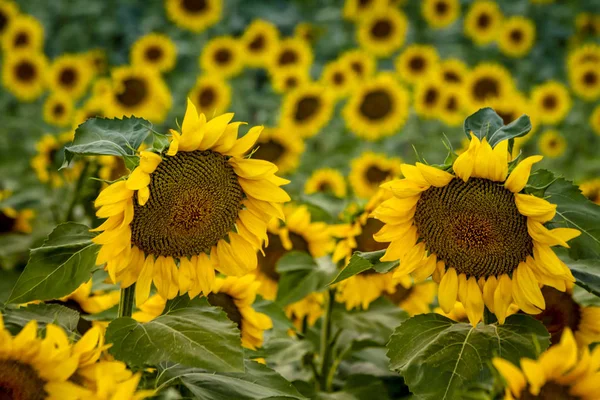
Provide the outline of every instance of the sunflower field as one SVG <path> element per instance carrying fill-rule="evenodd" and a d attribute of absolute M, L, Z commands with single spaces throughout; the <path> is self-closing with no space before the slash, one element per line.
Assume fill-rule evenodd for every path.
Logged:
<path fill-rule="evenodd" d="M 585 0 L 0 0 L 0 400 L 138 400 L 142 399 L 261 400 L 498 400 L 503 399 L 600 400 L 600 1 Z"/>

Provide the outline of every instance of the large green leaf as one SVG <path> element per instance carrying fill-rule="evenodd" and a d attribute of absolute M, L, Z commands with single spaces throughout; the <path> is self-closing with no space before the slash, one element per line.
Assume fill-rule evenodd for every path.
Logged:
<path fill-rule="evenodd" d="M 531 131 L 532 127 L 530 119 L 527 115 L 522 115 L 517 119 L 513 121 L 507 125 L 501 127 L 491 134 L 488 140 L 491 146 L 494 147 L 502 141 L 524 136 Z"/>
<path fill-rule="evenodd" d="M 152 124 L 144 119 L 135 117 L 125 117 L 122 119 L 93 118 L 89 119 L 77 128 L 73 142 L 69 145 L 65 147 L 65 160 L 63 167 L 67 165 L 73 158 L 76 155 L 82 156 L 87 155 L 110 155 L 126 157 L 129 156 L 134 156 L 136 151 L 145 139 L 151 132 Z"/>
<path fill-rule="evenodd" d="M 487 137 L 503 127 L 503 120 L 492 108 L 486 107 L 479 110 L 465 119 L 463 128 L 466 135 L 470 140 L 470 133 L 473 132 L 473 134 L 481 140 Z"/>
<path fill-rule="evenodd" d="M 19 278 L 8 300 L 9 303 L 23 303 L 35 300 L 45 300 L 56 299 L 68 295 L 82 284 L 90 279 L 92 273 L 96 268 L 96 255 L 100 247 L 90 241 L 95 235 L 89 231 L 89 227 L 77 223 L 69 222 L 57 226 L 50 234 L 41 247 L 31 250 L 29 260 L 23 272 Z"/>
<path fill-rule="evenodd" d="M 575 261 L 571 260 L 564 260 L 571 270 L 573 275 L 576 279 L 576 284 L 599 297 L 600 295 L 600 260 L 579 260 Z"/>
<path fill-rule="evenodd" d="M 335 266 L 329 257 L 324 257 L 314 260 L 308 253 L 293 251 L 286 254 L 278 261 L 276 269 L 281 275 L 279 283 L 276 302 L 282 306 L 293 303 L 302 299 L 312 292 L 318 292 L 324 289 L 333 278 L 337 271 Z"/>
<path fill-rule="evenodd" d="M 244 362 L 245 368 L 245 373 L 217 373 L 195 368 L 186 368 L 175 366 L 164 369 L 160 375 L 160 379 L 157 384 L 163 387 L 171 385 L 175 382 L 180 382 L 190 391 L 194 398 L 206 400 L 255 400 L 279 398 L 294 399 L 306 399 L 296 389 L 293 385 L 276 372 L 269 368 L 254 361 L 247 360 Z"/>
<path fill-rule="evenodd" d="M 205 298 L 188 304 L 180 303 L 167 309 L 164 314 L 146 323 L 140 323 L 130 318 L 119 318 L 111 322 L 107 329 L 106 336 L 107 342 L 114 344 L 109 351 L 116 358 L 133 366 L 157 365 L 161 362 L 171 362 L 221 372 L 240 372 L 244 370 L 242 349 L 240 339 L 240 332 L 234 323 L 230 321 L 221 309 L 209 305 Z"/>
<path fill-rule="evenodd" d="M 437 314 L 426 314 L 413 317 L 399 326 L 391 337 L 387 346 L 391 369 L 398 371 L 404 378 L 411 391 L 420 399 L 444 400 L 462 398 L 461 393 L 474 384 L 490 380 L 491 374 L 489 367 L 492 358 L 498 356 L 517 364 L 522 357 L 537 358 L 539 352 L 547 348 L 549 344 L 549 335 L 541 323 L 526 315 L 514 315 L 509 317 L 504 325 L 489 325 L 479 324 L 476 328 L 466 323 L 459 323 Z"/>
<path fill-rule="evenodd" d="M 64 306 L 56 304 L 42 304 L 31 304 L 26 307 L 8 307 L 2 310 L 2 314 L 6 328 L 14 334 L 18 333 L 30 320 L 35 320 L 40 324 L 45 325 L 49 323 L 53 323 L 58 325 L 69 332 L 76 332 L 80 317 L 78 312 Z"/>
<path fill-rule="evenodd" d="M 342 269 L 330 284 L 331 285 L 342 281 L 369 269 L 375 269 L 377 272 L 382 273 L 388 272 L 398 265 L 398 261 L 390 262 L 379 262 L 380 258 L 384 255 L 385 250 L 377 250 L 379 251 L 367 252 L 355 252 L 352 256 L 347 266 Z"/>

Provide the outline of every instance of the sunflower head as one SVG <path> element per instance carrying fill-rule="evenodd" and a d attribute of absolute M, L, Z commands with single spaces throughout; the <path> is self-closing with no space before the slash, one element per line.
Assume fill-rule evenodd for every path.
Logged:
<path fill-rule="evenodd" d="M 579 187 L 583 195 L 587 197 L 591 201 L 595 203 L 600 205 L 600 178 L 595 178 L 597 179 L 592 179 L 582 182 Z"/>
<path fill-rule="evenodd" d="M 79 162 L 69 168 L 59 171 L 58 170 L 63 160 L 62 149 L 66 144 L 72 142 L 74 131 L 69 131 L 56 136 L 48 134 L 44 135 L 36 144 L 37 153 L 31 160 L 31 165 L 35 172 L 40 182 L 49 184 L 53 187 L 61 187 L 67 182 L 75 180 L 80 174 L 82 166 Z"/>
<path fill-rule="evenodd" d="M 9 0 L 0 2 L 0 40 L 4 34 L 7 30 L 13 20 L 19 15 L 19 11 L 18 6 L 13 2 Z"/>
<path fill-rule="evenodd" d="M 503 15 L 498 5 L 495 1 L 487 0 L 477 0 L 472 4 L 464 18 L 464 30 L 466 35 L 478 45 L 485 45 L 490 43 L 497 38 L 497 34 L 502 25 Z"/>
<path fill-rule="evenodd" d="M 567 143 L 565 139 L 558 131 L 552 129 L 542 132 L 538 139 L 538 146 L 542 154 L 550 158 L 555 158 L 559 157 L 564 154 L 567 148 Z"/>
<path fill-rule="evenodd" d="M 569 78 L 572 89 L 576 95 L 587 101 L 593 101 L 600 98 L 600 71 L 598 67 L 600 62 L 588 61 L 580 64 L 572 66 L 569 71 Z"/>
<path fill-rule="evenodd" d="M 333 112 L 334 102 L 334 97 L 331 91 L 325 86 L 318 84 L 309 84 L 298 88 L 287 94 L 283 100 L 280 125 L 282 129 L 286 129 L 302 137 L 311 137 L 317 134 L 321 129 L 331 118 Z"/>
<path fill-rule="evenodd" d="M 377 7 L 363 16 L 359 22 L 357 32 L 357 38 L 361 48 L 375 56 L 380 57 L 386 57 L 390 55 L 404 44 L 406 34 L 408 27 L 408 20 L 404 13 L 397 8 L 391 7 Z"/>
<path fill-rule="evenodd" d="M 349 176 L 349 182 L 356 196 L 363 198 L 370 198 L 377 193 L 380 185 L 385 182 L 397 177 L 401 174 L 401 159 L 388 157 L 382 153 L 375 153 L 369 151 L 362 154 L 351 162 L 351 170 Z"/>
<path fill-rule="evenodd" d="M 285 131 L 279 128 L 266 128 L 261 135 L 257 142 L 258 147 L 253 154 L 253 158 L 267 161 L 276 165 L 279 169 L 280 173 L 284 174 L 292 172 L 298 167 L 300 161 L 300 157 L 305 147 L 303 139 L 296 136 L 286 134 Z"/>
<path fill-rule="evenodd" d="M 304 189 L 306 194 L 323 193 L 333 194 L 335 197 L 344 198 L 347 192 L 347 187 L 345 179 L 341 172 L 337 170 L 329 168 L 323 168 L 314 171 L 306 182 Z"/>
<path fill-rule="evenodd" d="M 2 47 L 5 52 L 11 52 L 17 50 L 42 51 L 44 36 L 44 30 L 42 24 L 36 19 L 33 16 L 25 14 L 21 14 L 17 16 L 13 16 L 11 21 L 2 34 Z"/>
<path fill-rule="evenodd" d="M 133 45 L 131 49 L 131 63 L 145 65 L 157 69 L 158 71 L 165 72 L 169 71 L 174 67 L 176 59 L 176 47 L 172 40 L 164 34 L 152 33 L 139 38 Z"/>
<path fill-rule="evenodd" d="M 209 73 L 222 76 L 224 78 L 228 78 L 239 74 L 243 68 L 243 48 L 238 39 L 228 36 L 215 37 L 205 46 L 199 59 L 200 67 L 205 71 Z"/>
<path fill-rule="evenodd" d="M 460 14 L 460 2 L 457 0 L 425 0 L 421 2 L 421 12 L 428 25 L 437 29 L 444 28 L 456 21 Z"/>
<path fill-rule="evenodd" d="M 344 97 L 351 93 L 351 92 L 355 86 L 356 80 L 356 75 L 351 68 L 347 64 L 340 61 L 333 61 L 324 67 L 321 78 L 321 83 L 329 88 L 336 97 Z"/>
<path fill-rule="evenodd" d="M 44 120 L 48 123 L 52 125 L 64 127 L 69 125 L 73 117 L 74 107 L 72 98 L 63 92 L 57 92 L 50 95 L 46 100 L 43 107 Z"/>
<path fill-rule="evenodd" d="M 221 19 L 222 9 L 222 0 L 165 0 L 165 6 L 168 18 L 177 25 L 182 28 L 198 33 L 217 23 Z"/>
<path fill-rule="evenodd" d="M 287 68 L 275 70 L 271 72 L 270 77 L 273 88 L 277 93 L 287 93 L 309 83 L 311 79 L 306 69 L 302 67 L 297 67 L 293 68 Z"/>
<path fill-rule="evenodd" d="M 46 86 L 45 79 L 45 71 L 47 67 L 47 61 L 45 56 L 41 53 L 33 52 L 27 50 L 13 51 L 6 53 L 3 59 L 2 74 L 3 85 L 21 101 L 30 102 L 38 98 L 43 92 Z"/>
<path fill-rule="evenodd" d="M 88 59 L 86 55 L 81 55 L 65 54 L 55 59 L 52 64 L 48 73 L 49 87 L 55 91 L 60 91 L 66 93 L 75 100 L 81 97 L 85 92 L 93 77 L 93 71 L 89 67 Z"/>
<path fill-rule="evenodd" d="M 350 68 L 353 73 L 358 80 L 362 80 L 371 77 L 376 69 L 376 59 L 369 53 L 363 50 L 355 49 L 354 50 L 350 50 L 342 54 L 339 59 L 339 63 L 346 64 L 348 68 Z"/>
<path fill-rule="evenodd" d="M 299 38 L 287 38 L 280 41 L 279 44 L 271 54 L 268 66 L 271 73 L 276 73 L 279 71 L 291 68 L 300 68 L 304 70 L 308 70 L 312 64 L 314 55 L 310 46 L 307 42 Z"/>
<path fill-rule="evenodd" d="M 502 52 L 508 56 L 517 58 L 522 57 L 529 53 L 534 44 L 535 38 L 535 26 L 534 22 L 521 16 L 512 16 L 512 17 L 505 19 L 500 30 L 499 47 Z"/>
<path fill-rule="evenodd" d="M 11 207 L 0 208 L 0 234 L 17 233 L 32 233 L 31 221 L 35 216 L 34 210 L 30 209 L 24 209 L 18 210 Z"/>
<path fill-rule="evenodd" d="M 439 72 L 440 78 L 446 85 L 455 86 L 463 86 L 466 80 L 466 77 L 468 73 L 468 68 L 464 62 L 458 59 L 451 58 L 443 60 L 439 64 Z"/>
<path fill-rule="evenodd" d="M 203 75 L 198 78 L 195 85 L 191 90 L 188 96 L 200 112 L 210 116 L 222 113 L 229 107 L 231 100 L 231 87 L 220 75 Z"/>
<path fill-rule="evenodd" d="M 275 50 L 279 42 L 279 31 L 275 25 L 265 20 L 257 19 L 252 22 L 246 29 L 241 39 L 243 48 L 245 62 L 249 65 L 255 67 L 265 67 L 269 61 L 270 56 Z"/>
<path fill-rule="evenodd" d="M 514 90 L 514 81 L 509 71 L 504 67 L 498 64 L 490 63 L 481 63 L 471 70 L 467 77 L 465 88 L 467 96 L 473 108 L 478 108 L 486 106 L 486 103 L 494 100 L 508 98 Z"/>

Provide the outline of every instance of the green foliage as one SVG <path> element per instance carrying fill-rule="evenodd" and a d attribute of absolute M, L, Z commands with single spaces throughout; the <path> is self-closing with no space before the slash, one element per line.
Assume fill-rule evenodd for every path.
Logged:
<path fill-rule="evenodd" d="M 571 260 L 566 260 L 566 263 L 569 267 L 573 275 L 576 279 L 576 284 L 599 297 L 600 295 L 600 261 L 596 259 L 592 260 L 579 260 L 575 261 Z"/>
<path fill-rule="evenodd" d="M 532 127 L 530 119 L 527 115 L 523 115 L 505 126 L 502 119 L 491 107 L 485 107 L 466 118 L 463 128 L 467 137 L 470 138 L 471 131 L 480 140 L 486 138 L 491 146 L 494 147 L 503 140 L 510 140 L 515 138 L 524 136 L 531 131 Z"/>
<path fill-rule="evenodd" d="M 7 307 L 2 310 L 2 314 L 5 326 L 13 334 L 18 333 L 30 320 L 35 320 L 42 326 L 51 323 L 58 325 L 68 332 L 76 332 L 80 317 L 78 312 L 58 304 L 30 304 L 25 307 Z"/>
<path fill-rule="evenodd" d="M 515 138 L 524 136 L 530 132 L 532 128 L 530 119 L 527 115 L 523 115 L 518 118 L 507 125 L 505 125 L 498 129 L 490 136 L 488 140 L 491 146 L 494 147 L 499 143 L 504 140 L 510 140 Z"/>
<path fill-rule="evenodd" d="M 388 262 L 380 262 L 380 258 L 385 254 L 385 250 L 377 250 L 379 251 L 367 252 L 355 252 L 352 256 L 347 266 L 342 269 L 330 284 L 331 285 L 342 281 L 367 270 L 373 269 L 380 273 L 384 273 L 388 272 L 400 264 L 398 261 Z"/>

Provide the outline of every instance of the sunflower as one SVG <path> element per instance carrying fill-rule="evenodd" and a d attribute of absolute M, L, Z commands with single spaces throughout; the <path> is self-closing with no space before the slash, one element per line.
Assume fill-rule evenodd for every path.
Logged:
<path fill-rule="evenodd" d="M 104 74 L 107 70 L 108 66 L 106 53 L 103 49 L 94 49 L 90 50 L 85 53 L 85 58 L 87 59 L 88 63 L 92 68 L 94 75 L 99 75 Z"/>
<path fill-rule="evenodd" d="M 258 291 L 265 299 L 275 300 L 277 292 L 277 286 L 280 276 L 276 269 L 277 264 L 283 255 L 292 251 L 302 251 L 307 252 L 315 258 L 321 257 L 331 252 L 334 244 L 327 225 L 323 222 L 311 222 L 311 215 L 306 206 L 298 206 L 289 204 L 283 207 L 286 223 L 281 225 L 278 219 L 272 219 L 268 225 L 266 244 L 263 254 L 258 254 L 258 267 L 255 271 L 256 279 L 260 284 Z"/>
<path fill-rule="evenodd" d="M 330 168 L 323 168 L 314 171 L 305 183 L 304 190 L 306 194 L 323 193 L 329 193 L 339 198 L 345 198 L 347 191 L 347 187 L 345 179 L 340 171 Z"/>
<path fill-rule="evenodd" d="M 165 6 L 167 17 L 179 27 L 185 29 L 198 33 L 217 23 L 221 19 L 222 9 L 222 0 L 165 0 Z"/>
<path fill-rule="evenodd" d="M 85 102 L 82 107 L 74 112 L 73 119 L 73 128 L 76 128 L 90 118 L 103 117 L 105 113 L 104 110 L 104 102 L 102 96 L 98 97 L 92 97 Z"/>
<path fill-rule="evenodd" d="M 52 63 L 48 72 L 48 83 L 50 88 L 56 92 L 61 91 L 67 94 L 76 100 L 84 94 L 93 77 L 93 75 L 88 63 L 86 57 L 80 55 L 64 54 L 55 59 Z"/>
<path fill-rule="evenodd" d="M 74 108 L 73 102 L 70 96 L 69 96 L 63 92 L 57 92 L 52 94 L 46 99 L 43 108 L 44 121 L 52 125 L 63 127 L 69 125 L 73 116 Z"/>
<path fill-rule="evenodd" d="M 44 76 L 47 65 L 47 61 L 45 57 L 42 53 L 32 52 L 24 50 L 7 53 L 3 59 L 3 63 L 2 78 L 4 86 L 20 100 L 26 102 L 30 102 L 38 98 L 43 92 L 45 88 L 45 81 Z"/>
<path fill-rule="evenodd" d="M 270 75 L 271 83 L 275 92 L 280 93 L 286 93 L 306 84 L 310 83 L 310 77 L 307 69 L 300 67 L 296 67 L 292 68 L 286 68 L 274 71 L 272 71 Z"/>
<path fill-rule="evenodd" d="M 534 22 L 530 19 L 519 16 L 512 16 L 512 17 L 505 19 L 499 33 L 498 45 L 501 51 L 506 55 L 517 58 L 522 57 L 529 53 L 534 44 L 536 33 L 536 28 Z"/>
<path fill-rule="evenodd" d="M 44 38 L 44 30 L 42 24 L 31 15 L 23 14 L 14 17 L 2 35 L 2 47 L 5 53 L 11 52 L 17 50 L 41 51 L 43 46 Z"/>
<path fill-rule="evenodd" d="M 362 80 L 371 77 L 376 70 L 376 59 L 369 53 L 360 49 L 355 49 L 344 52 L 339 58 L 339 62 L 348 66 L 359 80 Z"/>
<path fill-rule="evenodd" d="M 427 45 L 412 44 L 406 48 L 400 56 L 396 59 L 395 64 L 396 69 L 401 79 L 409 83 L 415 84 L 422 80 L 425 80 L 438 73 L 439 56 L 435 47 Z"/>
<path fill-rule="evenodd" d="M 204 75 L 197 78 L 194 86 L 191 90 L 188 96 L 197 108 L 199 112 L 203 113 L 208 116 L 217 115 L 226 111 L 230 104 L 231 100 L 231 88 L 229 84 L 218 75 Z"/>
<path fill-rule="evenodd" d="M 344 5 L 342 12 L 344 18 L 353 21 L 357 21 L 363 18 L 365 14 L 371 11 L 380 9 L 388 7 L 388 0 L 345 0 Z"/>
<path fill-rule="evenodd" d="M 584 12 L 577 15 L 575 19 L 575 23 L 577 34 L 584 36 L 596 36 L 600 35 L 600 15 Z"/>
<path fill-rule="evenodd" d="M 44 135 L 36 144 L 37 154 L 32 158 L 31 165 L 41 183 L 49 183 L 53 187 L 61 187 L 67 182 L 71 182 L 77 178 L 81 170 L 81 165 L 76 163 L 70 168 L 59 171 L 58 170 L 63 160 L 62 147 L 72 141 L 74 132 L 71 131 L 55 136 L 48 134 Z"/>
<path fill-rule="evenodd" d="M 106 116 L 121 118 L 123 116 L 135 116 L 148 119 L 153 122 L 160 123 L 164 121 L 172 103 L 171 95 L 168 88 L 157 71 L 152 68 L 139 65 L 135 66 L 124 66 L 113 69 L 111 73 L 111 83 L 107 92 L 104 96 Z"/>
<path fill-rule="evenodd" d="M 256 19 L 246 29 L 241 39 L 242 45 L 244 52 L 244 60 L 247 65 L 254 67 L 266 67 L 269 62 L 271 54 L 275 52 L 279 42 L 279 31 L 275 25 L 268 21 L 260 19 Z"/>
<path fill-rule="evenodd" d="M 238 40 L 230 36 L 221 36 L 212 39 L 205 46 L 199 59 L 200 67 L 205 71 L 211 74 L 219 75 L 225 78 L 229 78 L 239 74 L 242 70 L 244 65 L 243 48 Z"/>
<path fill-rule="evenodd" d="M 437 290 L 436 289 L 437 285 L 435 282 L 429 281 L 404 286 L 402 280 L 394 286 L 391 291 L 384 292 L 384 296 L 389 300 L 407 312 L 411 316 L 428 313 L 431 311 L 431 305 L 435 298 Z"/>
<path fill-rule="evenodd" d="M 503 65 L 492 63 L 480 63 L 468 74 L 465 86 L 467 92 L 467 96 L 473 108 L 485 107 L 489 101 L 505 98 L 514 90 L 514 84 L 513 79 L 509 71 Z"/>
<path fill-rule="evenodd" d="M 311 137 L 315 135 L 328 123 L 332 116 L 335 100 L 330 90 L 319 84 L 311 83 L 300 87 L 289 92 L 285 97 L 281 106 L 280 127 L 295 135 L 302 137 Z"/>
<path fill-rule="evenodd" d="M 546 124 L 557 124 L 564 120 L 571 108 L 572 104 L 568 90 L 566 86 L 556 81 L 549 81 L 537 86 L 532 90 L 531 97 L 531 101 L 536 109 L 539 122 Z"/>
<path fill-rule="evenodd" d="M 305 22 L 301 22 L 296 25 L 294 29 L 294 36 L 303 40 L 309 44 L 314 44 L 319 38 L 322 32 L 322 30 L 315 25 L 311 23 Z"/>
<path fill-rule="evenodd" d="M 456 301 L 453 307 L 449 313 L 445 313 L 440 307 L 436 307 L 434 310 L 435 313 L 442 315 L 457 322 L 462 322 L 466 323 L 470 321 L 469 320 L 464 306 L 460 301 Z M 508 308 L 506 315 L 507 317 L 516 313 L 520 310 L 513 302 Z"/>
<path fill-rule="evenodd" d="M 9 0 L 4 0 L 0 2 L 0 40 L 14 19 L 18 17 L 19 13 L 19 9 L 15 3 Z"/>
<path fill-rule="evenodd" d="M 581 46 L 574 50 L 570 51 L 567 57 L 567 68 L 570 70 L 577 67 L 579 65 L 587 62 L 600 63 L 600 45 L 595 43 L 588 43 L 582 46 Z"/>
<path fill-rule="evenodd" d="M 17 210 L 11 207 L 0 208 L 0 234 L 15 233 L 32 233 L 31 221 L 35 216 L 35 211 L 31 209 L 27 209 Z"/>
<path fill-rule="evenodd" d="M 600 351 L 597 347 L 592 353 L 588 348 L 578 349 L 574 336 L 570 329 L 565 329 L 559 343 L 549 348 L 536 360 L 525 358 L 520 359 L 521 370 L 509 361 L 498 357 L 493 358 L 492 363 L 506 383 L 505 399 L 565 399 L 592 400 L 598 398 L 598 382 L 600 382 Z"/>
<path fill-rule="evenodd" d="M 127 287 L 136 282 L 136 304 L 143 304 L 149 296 L 152 281 L 161 297 L 168 299 L 189 292 L 192 298 L 202 292 L 208 293 L 214 282 L 215 268 L 226 275 L 242 276 L 257 267 L 256 253 L 266 235 L 267 224 L 273 217 L 284 218 L 280 204 L 291 199 L 280 186 L 289 182 L 274 175 L 278 168 L 269 162 L 243 158 L 254 145 L 263 127 L 254 127 L 242 138 L 236 140 L 240 122 L 230 123 L 234 114 L 225 114 L 206 121 L 204 114 L 198 114 L 190 99 L 182 125 L 182 134 L 171 129 L 172 139 L 167 155 L 141 151 L 140 165 L 134 169 L 127 179 L 115 182 L 101 192 L 95 202 L 98 218 L 109 218 L 94 231 L 104 231 L 92 240 L 101 246 L 96 262 L 107 270 L 113 282 L 120 282 L 122 287 Z"/>
<path fill-rule="evenodd" d="M 355 194 L 361 198 L 370 198 L 376 194 L 380 185 L 389 180 L 400 176 L 401 170 L 402 160 L 398 158 L 388 158 L 385 154 L 367 151 L 351 161 L 351 170 L 348 178 L 351 186 Z"/>
<path fill-rule="evenodd" d="M 556 212 L 556 206 L 543 199 L 521 192 L 527 183 L 532 164 L 541 160 L 540 156 L 529 157 L 520 162 L 508 176 L 508 141 L 501 141 L 493 150 L 485 138 L 481 141 L 472 133 L 469 148 L 453 162 L 453 173 L 419 163 L 415 166 L 402 164 L 402 172 L 406 178 L 385 183 L 382 187 L 391 191 L 394 197 L 382 203 L 372 214 L 386 224 L 375 236 L 375 240 L 391 242 L 381 261 L 401 261 L 400 267 L 393 272 L 399 277 L 410 273 L 425 276 L 433 275 L 439 283 L 439 304 L 446 313 L 451 311 L 457 298 L 465 307 L 469 320 L 474 326 L 481 320 L 485 306 L 498 317 L 499 323 L 504 323 L 508 306 L 514 301 L 525 313 L 538 314 L 545 306 L 539 285 L 548 285 L 563 291 L 574 279 L 569 269 L 552 251 L 551 246 L 557 245 L 568 246 L 566 242 L 580 234 L 578 230 L 567 228 L 547 229 L 543 224 L 551 220 Z"/>
<path fill-rule="evenodd" d="M 378 8 L 368 13 L 361 19 L 357 29 L 357 39 L 361 48 L 370 53 L 378 57 L 387 57 L 404 45 L 408 24 L 408 20 L 404 13 L 398 9 L 394 8 Z"/>
<path fill-rule="evenodd" d="M 257 142 L 258 147 L 254 152 L 252 156 L 257 159 L 264 160 L 274 164 L 278 167 L 280 174 L 292 173 L 299 165 L 300 157 L 304 151 L 305 146 L 303 140 L 298 136 L 286 134 L 286 132 L 278 128 L 265 128 Z"/>
<path fill-rule="evenodd" d="M 135 65 L 138 64 L 154 68 L 161 72 L 167 72 L 173 69 L 176 61 L 177 51 L 175 44 L 167 35 L 156 33 L 150 33 L 140 38 L 132 45 L 131 52 L 131 63 Z"/>
<path fill-rule="evenodd" d="M 112 86 L 112 80 L 108 77 L 103 77 L 97 79 L 93 82 L 91 92 L 93 97 L 102 97 L 110 93 Z"/>
<path fill-rule="evenodd" d="M 440 110 L 442 106 L 442 102 L 444 97 L 444 85 L 439 79 L 432 79 L 422 81 L 415 86 L 414 97 L 414 107 L 417 115 L 423 118 L 428 118 L 432 119 L 440 116 Z"/>
<path fill-rule="evenodd" d="M 599 105 L 594 108 L 594 109 L 590 117 L 590 125 L 593 131 L 594 131 L 596 135 L 600 135 L 600 105 Z"/>
<path fill-rule="evenodd" d="M 402 128 L 408 116 L 410 103 L 408 91 L 396 80 L 393 74 L 384 72 L 359 84 L 353 92 L 343 110 L 343 115 L 347 128 L 363 139 L 370 140 L 377 140 L 383 137 L 392 135 Z"/>
<path fill-rule="evenodd" d="M 596 204 L 600 205 L 600 178 L 595 178 L 581 183 L 579 187 L 583 195 L 587 197 L 588 199 Z"/>
<path fill-rule="evenodd" d="M 567 143 L 563 136 L 556 130 L 551 129 L 543 132 L 540 136 L 538 140 L 538 146 L 542 154 L 550 158 L 555 158 L 561 156 L 565 151 L 567 147 Z"/>
<path fill-rule="evenodd" d="M 458 59 L 454 58 L 450 58 L 439 62 L 439 72 L 440 78 L 446 85 L 455 86 L 461 86 L 465 84 L 466 78 L 468 74 L 468 68 L 464 62 Z"/>
<path fill-rule="evenodd" d="M 478 45 L 485 45 L 490 43 L 497 39 L 497 35 L 502 25 L 503 15 L 498 5 L 495 1 L 487 0 L 478 0 L 471 5 L 465 16 L 464 21 L 464 34 Z"/>
<path fill-rule="evenodd" d="M 163 298 L 158 294 L 154 294 L 148 298 L 145 302 L 137 307 L 139 309 L 132 313 L 132 318 L 139 322 L 145 323 L 150 321 L 156 318 L 162 314 L 166 305 L 167 300 Z"/>
<path fill-rule="evenodd" d="M 569 78 L 571 87 L 574 93 L 586 101 L 593 101 L 600 98 L 600 62 L 585 62 L 571 68 L 569 72 Z"/>
<path fill-rule="evenodd" d="M 356 77 L 351 68 L 346 64 L 339 61 L 333 61 L 324 67 L 321 77 L 321 83 L 331 89 L 331 91 L 338 99 L 349 95 L 355 86 L 356 82 Z"/>
<path fill-rule="evenodd" d="M 429 26 L 436 29 L 445 28 L 457 20 L 460 14 L 460 4 L 459 0 L 425 0 L 421 2 L 421 12 L 425 20 Z"/>
<path fill-rule="evenodd" d="M 459 126 L 463 123 L 467 107 L 464 90 L 458 87 L 448 86 L 443 92 L 439 104 L 439 113 L 438 118 L 447 125 L 452 126 Z"/>
<path fill-rule="evenodd" d="M 313 54 L 309 44 L 300 38 L 287 38 L 280 41 L 279 44 L 271 54 L 268 62 L 268 66 L 271 73 L 274 74 L 284 69 L 293 68 L 299 68 L 308 71 L 313 61 Z"/>
<path fill-rule="evenodd" d="M 311 293 L 303 299 L 297 302 L 287 305 L 285 309 L 286 316 L 292 321 L 298 330 L 302 330 L 305 321 L 308 326 L 313 326 L 316 322 L 323 314 L 323 309 L 324 297 L 323 293 Z"/>

